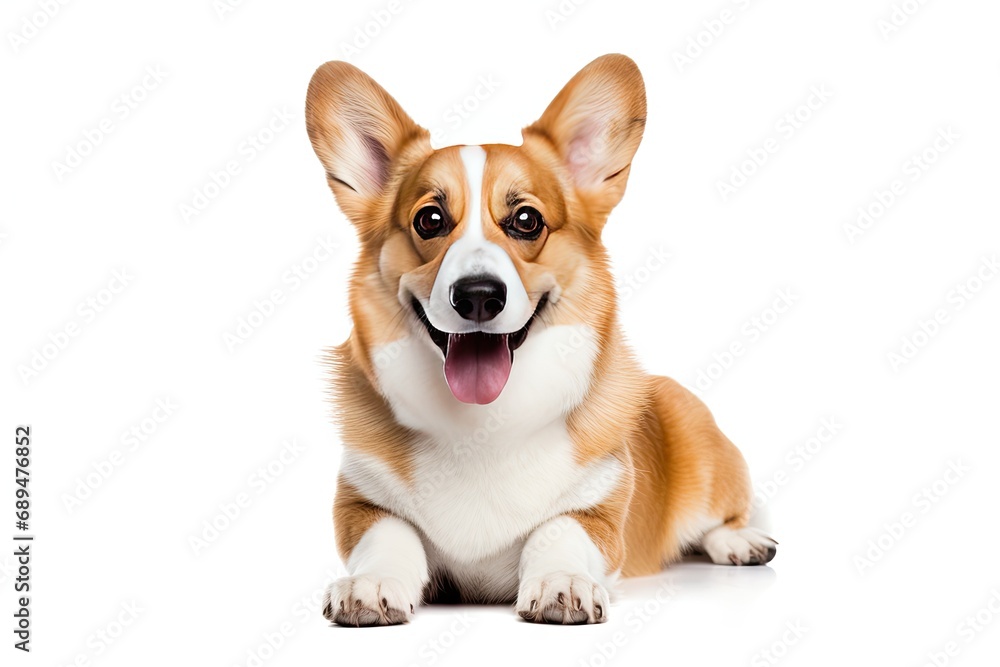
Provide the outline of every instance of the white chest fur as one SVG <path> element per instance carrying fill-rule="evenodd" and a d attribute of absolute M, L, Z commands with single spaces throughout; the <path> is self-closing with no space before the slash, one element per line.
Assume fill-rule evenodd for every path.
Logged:
<path fill-rule="evenodd" d="M 572 510 L 590 507 L 598 503 L 616 486 L 621 470 L 618 461 L 612 458 L 581 466 L 574 463 L 573 447 L 560 420 L 528 438 L 508 439 L 497 436 L 485 443 L 428 440 L 421 443 L 413 459 L 413 481 L 407 485 L 377 459 L 350 451 L 345 454 L 342 469 L 344 475 L 363 495 L 416 525 L 433 543 L 442 556 L 457 562 L 472 563 L 495 555 L 524 537 L 534 528 L 553 516 Z"/>
<path fill-rule="evenodd" d="M 534 329 L 517 353 L 509 381 L 500 397 L 489 406 L 466 405 L 452 398 L 442 375 L 440 355 L 422 340 L 407 340 L 375 354 L 381 386 L 400 422 L 424 435 L 413 444 L 410 484 L 400 479 L 379 460 L 348 449 L 343 462 L 342 473 L 365 496 L 416 525 L 432 544 L 435 556 L 458 567 L 497 560 L 508 562 L 510 552 L 534 527 L 563 512 L 597 505 L 615 486 L 621 473 L 619 461 L 611 458 L 581 466 L 576 463 L 564 416 L 583 399 L 588 387 L 596 348 L 592 331 L 579 325 Z"/>
<path fill-rule="evenodd" d="M 530 435 L 563 416 L 582 401 L 589 387 L 597 350 L 596 333 L 585 325 L 544 326 L 540 321 L 534 325 L 523 345 L 515 352 L 513 365 L 505 389 L 494 402 L 486 406 L 461 403 L 452 396 L 444 377 L 442 354 L 422 331 L 373 350 L 379 384 L 400 423 L 422 433 L 441 438 L 462 440 L 489 426 L 498 414 L 504 418 L 492 434 Z"/>

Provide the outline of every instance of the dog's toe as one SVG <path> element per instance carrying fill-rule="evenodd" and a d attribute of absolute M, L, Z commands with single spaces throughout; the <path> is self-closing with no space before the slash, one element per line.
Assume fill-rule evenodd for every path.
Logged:
<path fill-rule="evenodd" d="M 703 535 L 701 546 L 714 563 L 728 565 L 762 565 L 768 563 L 775 557 L 777 542 L 756 528 L 749 527 L 738 529 L 733 529 L 726 526 L 720 526 Z"/>
<path fill-rule="evenodd" d="M 324 600 L 323 613 L 327 619 L 339 625 L 357 627 L 401 624 L 408 622 L 417 601 L 411 599 L 402 583 L 395 579 L 368 576 L 342 578 L 332 583 L 327 589 Z"/>
<path fill-rule="evenodd" d="M 601 623 L 607 620 L 605 613 L 608 605 L 608 595 L 604 587 L 587 574 L 572 574 L 559 572 L 543 577 L 523 581 L 518 596 L 516 611 L 523 619 L 534 622 L 557 624 L 574 624 Z"/>

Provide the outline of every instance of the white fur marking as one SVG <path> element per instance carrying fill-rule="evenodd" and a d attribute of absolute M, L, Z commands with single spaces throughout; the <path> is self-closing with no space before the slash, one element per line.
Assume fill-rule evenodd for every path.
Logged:
<path fill-rule="evenodd" d="M 379 459 L 352 451 L 345 452 L 341 474 L 367 498 L 417 526 L 433 545 L 442 560 L 469 563 L 495 558 L 512 545 L 520 543 L 535 527 L 560 514 L 599 505 L 618 484 L 623 466 L 612 456 L 584 466 L 576 465 L 565 425 L 558 421 L 530 436 L 499 432 L 479 437 L 428 439 L 414 443 L 411 473 L 412 482 L 408 484 L 397 478 Z"/>
<path fill-rule="evenodd" d="M 714 563 L 725 565 L 742 565 L 764 563 L 770 560 L 771 552 L 776 544 L 774 540 L 758 529 L 750 527 L 735 529 L 722 525 L 707 532 L 702 539 L 702 548 Z"/>
<path fill-rule="evenodd" d="M 588 534 L 576 520 L 565 516 L 559 516 L 538 527 L 526 541 L 522 553 L 519 574 L 522 579 L 543 577 L 553 572 L 562 571 L 590 574 L 595 580 L 603 584 L 610 583 L 606 579 L 606 565 L 604 557 L 593 543 Z"/>
<path fill-rule="evenodd" d="M 494 402 L 488 405 L 464 404 L 453 397 L 444 378 L 441 354 L 424 330 L 388 345 L 372 348 L 372 358 L 387 360 L 375 368 L 380 389 L 389 402 L 397 419 L 402 425 L 428 434 L 451 438 L 472 437 L 494 411 L 506 415 L 504 428 L 507 432 L 529 434 L 567 414 L 582 401 L 588 391 L 598 347 L 596 331 L 585 325 L 547 326 L 540 320 L 534 322 L 524 343 L 515 353 L 512 369 L 504 390 Z"/>
<path fill-rule="evenodd" d="M 576 520 L 561 515 L 538 527 L 526 541 L 520 562 L 520 584 L 516 606 L 518 613 L 529 619 L 560 623 L 587 622 L 591 624 L 607 620 L 609 606 L 608 588 L 614 585 L 613 577 L 607 576 L 605 559 L 588 534 Z"/>
<path fill-rule="evenodd" d="M 511 258 L 501 247 L 487 240 L 484 233 L 484 224 L 493 224 L 492 220 L 484 220 L 482 201 L 486 152 L 481 146 L 465 146 L 459 149 L 461 158 L 466 170 L 469 199 L 466 209 L 465 227 L 462 236 L 449 247 L 439 269 L 427 304 L 423 304 L 429 320 L 439 330 L 452 333 L 466 333 L 477 331 L 492 333 L 512 333 L 522 328 L 531 316 L 534 308 Z M 464 319 L 452 307 L 450 300 L 451 287 L 458 279 L 486 274 L 494 276 L 505 284 L 507 293 L 505 309 L 492 320 L 482 323 Z"/>
<path fill-rule="evenodd" d="M 709 531 L 719 526 L 723 523 L 722 519 L 711 517 L 709 512 L 705 511 L 698 514 L 684 518 L 678 518 L 674 528 L 675 539 L 682 550 L 694 545 L 698 545 L 703 536 Z"/>
<path fill-rule="evenodd" d="M 371 526 L 352 551 L 347 563 L 349 575 L 332 583 L 326 591 L 324 608 L 330 608 L 329 619 L 350 623 L 353 617 L 337 618 L 342 602 L 349 613 L 355 601 L 360 602 L 365 611 L 361 616 L 361 624 L 389 624 L 409 618 L 420 602 L 423 589 L 429 579 L 427 561 L 420 538 L 412 526 L 395 517 L 385 517 Z M 391 619 L 388 613 L 389 609 L 395 610 Z"/>
<path fill-rule="evenodd" d="M 484 174 L 487 155 L 485 150 L 480 146 L 464 146 L 459 149 L 460 156 L 466 171 L 467 184 L 469 189 L 469 200 L 467 208 L 465 221 L 466 225 L 462 238 L 477 241 L 486 241 L 482 223 L 482 194 L 484 186 Z"/>

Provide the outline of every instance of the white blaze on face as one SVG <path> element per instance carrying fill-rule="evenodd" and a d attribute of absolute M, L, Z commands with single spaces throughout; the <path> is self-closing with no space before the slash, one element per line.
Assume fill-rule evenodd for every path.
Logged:
<path fill-rule="evenodd" d="M 477 331 L 492 333 L 512 333 L 524 327 L 533 312 L 530 300 L 511 259 L 504 249 L 485 238 L 484 224 L 494 224 L 491 219 L 483 220 L 484 172 L 487 154 L 481 146 L 465 146 L 460 149 L 460 157 L 465 167 L 468 183 L 468 196 L 462 236 L 453 243 L 447 251 L 435 280 L 426 313 L 432 325 L 439 330 L 451 333 L 466 333 Z M 474 276 L 492 276 L 503 282 L 506 288 L 506 306 L 494 319 L 481 323 L 464 319 L 452 307 L 450 298 L 452 285 L 458 280 Z"/>

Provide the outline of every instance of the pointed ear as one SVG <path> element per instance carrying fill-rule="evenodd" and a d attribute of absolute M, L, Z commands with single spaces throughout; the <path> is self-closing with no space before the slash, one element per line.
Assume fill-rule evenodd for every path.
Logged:
<path fill-rule="evenodd" d="M 646 101 L 643 79 L 635 63 L 625 55 L 611 54 L 596 59 L 575 75 L 550 104 L 539 120 L 524 130 L 525 135 L 534 133 L 544 136 L 554 145 L 577 190 L 599 215 L 606 216 L 623 196 L 631 162 L 643 135 L 646 116 Z"/>
<path fill-rule="evenodd" d="M 373 207 L 385 202 L 383 196 L 390 188 L 394 168 L 405 147 L 414 142 L 423 142 L 430 152 L 428 133 L 414 122 L 382 87 L 358 68 L 345 62 L 333 61 L 324 64 L 314 74 L 309 85 L 306 103 L 307 130 L 314 149 L 326 171 L 329 184 L 342 210 L 357 225 L 372 224 Z"/>

